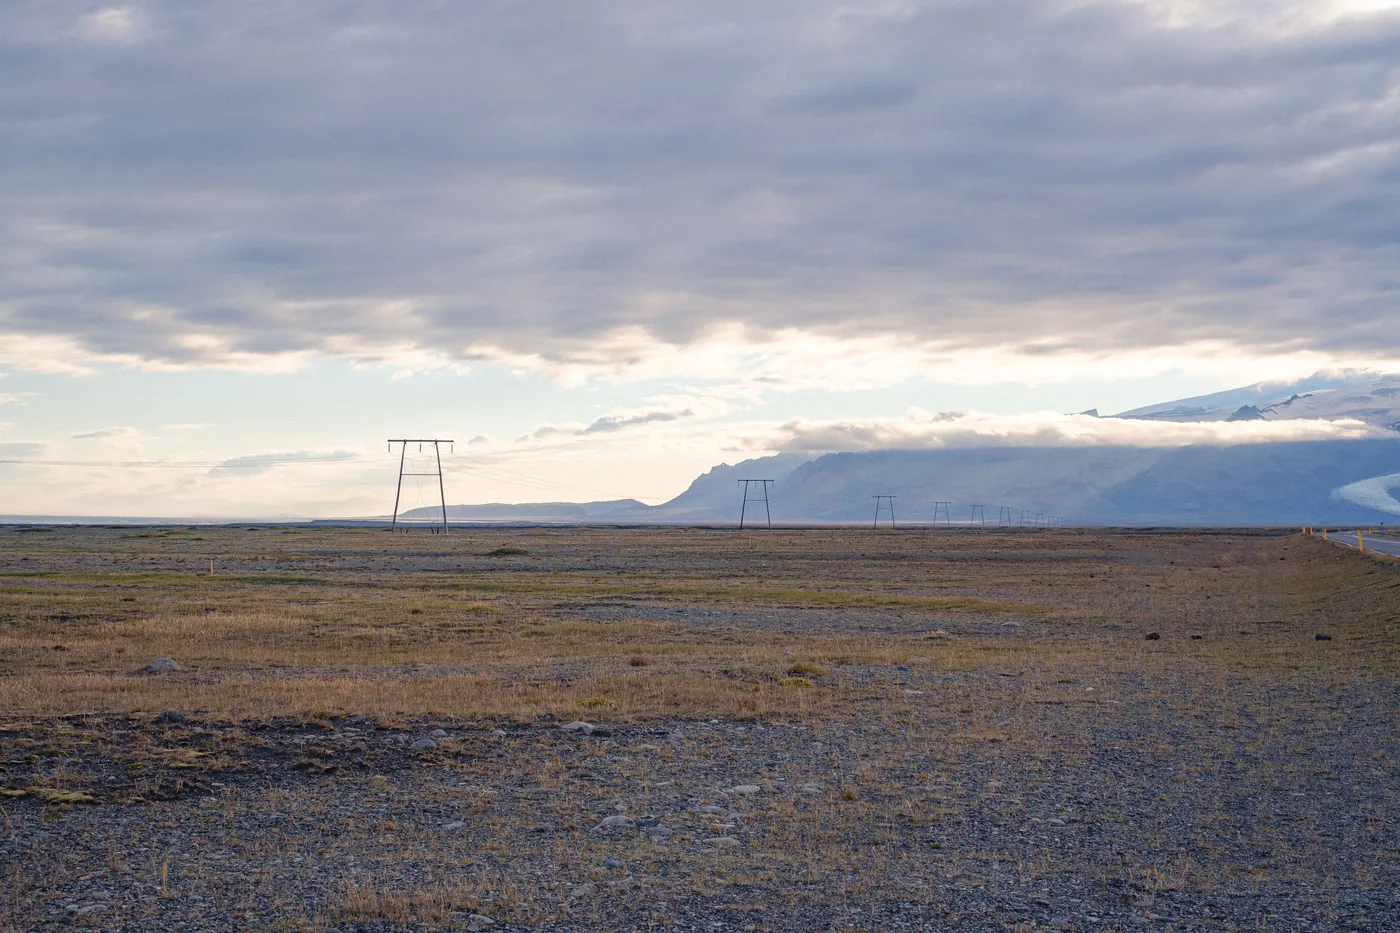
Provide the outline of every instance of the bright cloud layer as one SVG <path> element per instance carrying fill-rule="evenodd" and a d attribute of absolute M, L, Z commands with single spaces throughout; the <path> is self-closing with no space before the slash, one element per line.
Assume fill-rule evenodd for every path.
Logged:
<path fill-rule="evenodd" d="M 1394 435 L 1390 432 L 1355 420 L 1303 420 L 1179 423 L 1048 413 L 1033 413 L 1013 416 L 971 413 L 931 413 L 915 410 L 903 419 L 873 419 L 862 421 L 792 421 L 748 439 L 750 446 L 760 450 L 825 451 L 851 451 L 1011 445 L 1032 446 L 1124 445 L 1148 447 L 1358 439 Z"/>

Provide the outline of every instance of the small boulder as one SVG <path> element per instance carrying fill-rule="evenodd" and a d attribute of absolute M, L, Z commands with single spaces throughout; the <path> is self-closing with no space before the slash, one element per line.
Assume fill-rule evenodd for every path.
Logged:
<path fill-rule="evenodd" d="M 1331 641 L 1333 637 L 1331 634 L 1325 633 L 1319 633 L 1315 634 L 1315 641 Z"/>
<path fill-rule="evenodd" d="M 183 669 L 176 661 L 168 657 L 160 657 L 148 663 L 143 670 L 144 673 L 155 675 L 179 672 Z"/>
<path fill-rule="evenodd" d="M 577 732 L 586 735 L 592 735 L 596 730 L 592 724 L 581 721 L 575 721 L 561 726 L 562 731 Z"/>
<path fill-rule="evenodd" d="M 1160 640 L 1160 634 L 1156 632 L 1150 632 L 1145 635 L 1146 640 L 1153 641 Z"/>
<path fill-rule="evenodd" d="M 730 793 L 743 796 L 748 796 L 757 794 L 761 792 L 761 786 L 754 784 L 741 784 L 730 788 Z"/>
<path fill-rule="evenodd" d="M 710 838 L 704 841 L 704 845 L 718 849 L 723 849 L 739 847 L 741 845 L 740 841 L 736 838 L 728 836 Z"/>
<path fill-rule="evenodd" d="M 1193 634 L 1190 636 L 1191 640 L 1202 640 L 1203 636 L 1199 634 Z"/>
<path fill-rule="evenodd" d="M 435 739 L 443 739 L 448 737 L 448 733 L 443 729 L 439 728 L 434 728 L 429 734 L 429 736 Z"/>
<path fill-rule="evenodd" d="M 166 710 L 155 716 L 152 721 L 156 724 L 165 725 L 184 725 L 187 721 L 187 717 L 181 712 L 177 710 Z"/>
<path fill-rule="evenodd" d="M 433 740 L 428 738 L 424 738 L 412 743 L 409 750 L 417 752 L 431 751 L 437 748 L 437 743 Z"/>
<path fill-rule="evenodd" d="M 593 828 L 593 832 L 606 831 L 630 827 L 634 825 L 634 820 L 624 815 L 618 814 L 603 818 L 600 823 Z"/>
<path fill-rule="evenodd" d="M 571 899 L 586 897 L 592 895 L 596 889 L 592 883 L 585 883 L 573 888 L 567 896 Z"/>

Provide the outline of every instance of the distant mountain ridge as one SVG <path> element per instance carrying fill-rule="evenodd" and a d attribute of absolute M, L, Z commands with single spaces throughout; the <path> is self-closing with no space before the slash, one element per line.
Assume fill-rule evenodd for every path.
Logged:
<path fill-rule="evenodd" d="M 636 510 L 646 511 L 649 506 L 635 499 L 617 499 L 581 503 L 555 502 L 513 504 L 505 503 L 469 504 L 447 505 L 447 516 L 449 520 L 581 522 Z M 410 509 L 400 513 L 400 518 L 410 520 L 426 520 L 441 519 L 442 509 L 437 506 Z"/>
<path fill-rule="evenodd" d="M 1083 524 L 1154 525 L 1280 525 L 1376 523 L 1400 517 L 1400 408 L 1400 375 L 1354 374 L 1257 385 L 1135 409 L 1113 418 L 1179 422 L 1314 419 L 1354 419 L 1397 432 L 1393 437 L 1156 447 L 1113 445 L 1058 446 L 990 446 L 818 454 L 790 452 L 712 467 L 672 500 L 653 507 L 635 500 L 448 506 L 450 520 L 593 523 L 668 522 L 723 523 L 738 521 L 742 499 L 739 479 L 770 479 L 768 507 L 775 522 L 860 522 L 873 520 L 873 495 L 894 495 L 896 520 L 931 521 L 934 501 L 951 502 L 951 519 L 967 523 L 976 504 L 993 524 L 1004 505 L 1019 521 L 1021 510 Z M 438 519 L 441 510 L 423 507 L 404 514 L 409 519 Z M 751 518 L 765 519 L 762 501 L 748 505 Z"/>

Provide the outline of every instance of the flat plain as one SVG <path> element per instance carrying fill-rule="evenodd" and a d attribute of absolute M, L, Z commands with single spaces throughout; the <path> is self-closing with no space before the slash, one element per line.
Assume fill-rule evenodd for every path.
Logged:
<path fill-rule="evenodd" d="M 1399 708 L 1400 563 L 1299 535 L 1243 531 L 708 529 L 473 528 L 439 535 L 349 527 L 0 528 L 0 930 L 979 930 L 1400 930 Z"/>

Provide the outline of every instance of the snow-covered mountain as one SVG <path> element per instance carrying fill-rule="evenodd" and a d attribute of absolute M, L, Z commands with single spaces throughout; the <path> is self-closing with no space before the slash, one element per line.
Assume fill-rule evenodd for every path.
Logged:
<path fill-rule="evenodd" d="M 1400 432 L 1400 375 L 1371 375 L 1364 376 L 1328 377 L 1318 376 L 1292 383 L 1268 383 L 1131 410 L 1114 416 L 1120 418 L 1183 422 L 1246 420 L 1322 419 L 1327 420 L 1353 419 Z"/>

